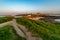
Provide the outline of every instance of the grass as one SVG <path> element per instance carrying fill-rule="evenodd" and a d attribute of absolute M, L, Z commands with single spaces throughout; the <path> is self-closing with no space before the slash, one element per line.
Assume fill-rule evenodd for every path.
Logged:
<path fill-rule="evenodd" d="M 24 18 L 18 18 L 16 19 L 17 23 L 18 23 L 27 27 L 33 34 L 37 34 L 37 36 L 43 38 L 43 40 L 60 40 L 60 25 L 59 27 L 60 24 L 54 23 L 48 23 L 44 21 L 40 20 L 36 21 Z"/>
<path fill-rule="evenodd" d="M 11 18 L 3 17 L 1 18 L 0 19 L 0 24 L 5 22 L 10 21 L 13 19 Z"/>
<path fill-rule="evenodd" d="M 27 39 L 23 38 L 16 34 L 16 33 L 13 27 L 9 25 L 8 24 L 7 26 L 0 28 L 0 40 L 25 40 Z"/>

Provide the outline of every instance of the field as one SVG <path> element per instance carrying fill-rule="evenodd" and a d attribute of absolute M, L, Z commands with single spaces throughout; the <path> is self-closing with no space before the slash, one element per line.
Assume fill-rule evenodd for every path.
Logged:
<path fill-rule="evenodd" d="M 60 23 L 50 23 L 40 20 L 37 21 L 24 18 L 18 18 L 16 19 L 17 23 L 18 23 L 25 26 L 25 27 L 29 29 L 29 31 L 30 31 L 34 34 L 36 34 L 36 36 L 40 37 L 44 40 L 60 40 Z"/>
<path fill-rule="evenodd" d="M 6 26 L 1 28 L 0 29 L 0 40 L 25 40 L 25 38 L 23 38 L 16 34 L 16 33 L 13 27 L 9 25 Z"/>

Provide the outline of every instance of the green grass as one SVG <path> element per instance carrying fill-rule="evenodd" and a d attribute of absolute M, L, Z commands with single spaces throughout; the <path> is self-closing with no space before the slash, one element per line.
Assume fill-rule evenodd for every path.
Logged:
<path fill-rule="evenodd" d="M 25 40 L 27 39 L 23 38 L 16 34 L 16 33 L 13 27 L 9 25 L 8 24 L 7 26 L 0 28 L 0 40 Z"/>
<path fill-rule="evenodd" d="M 0 19 L 0 24 L 5 22 L 10 21 L 13 19 L 11 18 L 3 17 L 1 18 Z"/>
<path fill-rule="evenodd" d="M 60 27 L 60 22 L 59 22 L 54 23 Z"/>
<path fill-rule="evenodd" d="M 59 27 L 60 24 L 48 23 L 44 21 L 40 20 L 36 21 L 24 18 L 17 18 L 16 20 L 18 21 L 16 22 L 27 27 L 33 34 L 37 34 L 37 36 L 43 38 L 43 40 L 60 40 L 60 25 Z"/>

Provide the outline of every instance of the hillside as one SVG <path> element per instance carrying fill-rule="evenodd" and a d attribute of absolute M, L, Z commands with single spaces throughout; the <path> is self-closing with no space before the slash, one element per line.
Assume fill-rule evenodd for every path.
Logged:
<path fill-rule="evenodd" d="M 50 23 L 40 20 L 36 21 L 24 18 L 17 18 L 16 21 L 17 19 L 17 23 L 18 23 L 25 26 L 25 27 L 29 29 L 29 31 L 30 31 L 34 34 L 36 34 L 36 36 L 40 37 L 44 40 L 60 40 L 60 28 L 59 24 L 55 23 Z"/>

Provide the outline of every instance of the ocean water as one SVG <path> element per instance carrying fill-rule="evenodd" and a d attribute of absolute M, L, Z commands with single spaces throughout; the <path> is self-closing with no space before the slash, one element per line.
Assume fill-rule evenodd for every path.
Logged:
<path fill-rule="evenodd" d="M 60 22 L 60 19 L 55 19 L 55 21 Z"/>
<path fill-rule="evenodd" d="M 1 17 L 6 17 L 4 16 L 0 16 Z"/>

